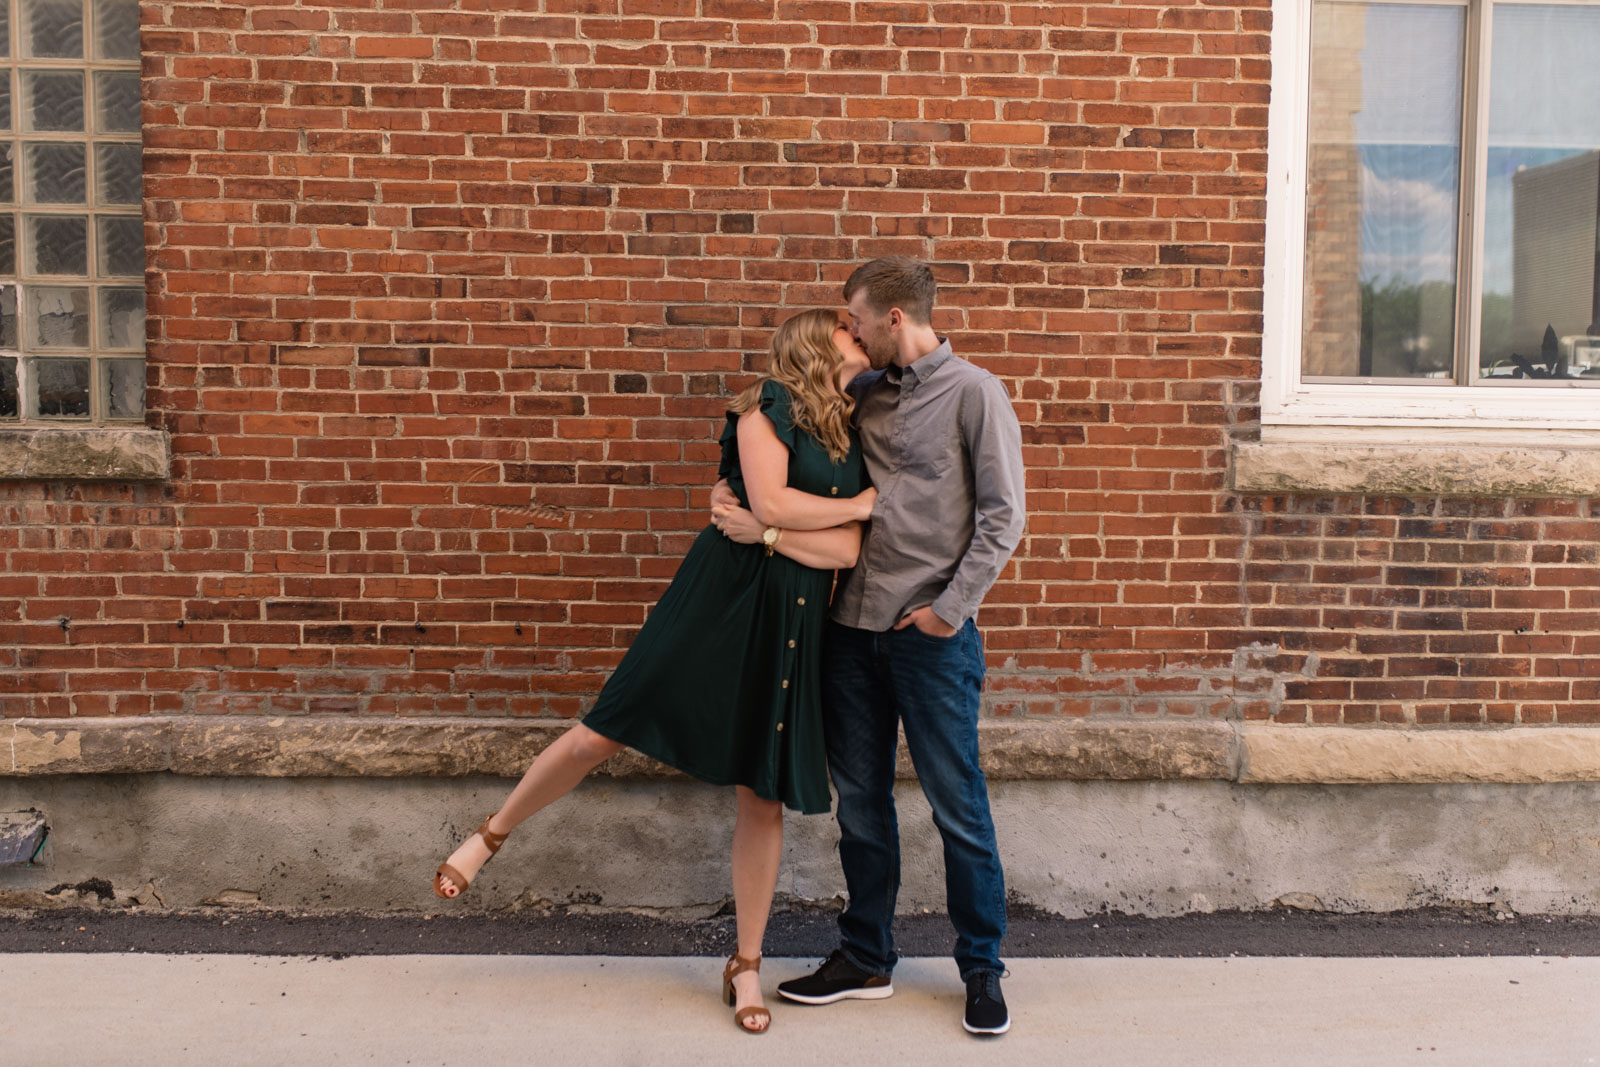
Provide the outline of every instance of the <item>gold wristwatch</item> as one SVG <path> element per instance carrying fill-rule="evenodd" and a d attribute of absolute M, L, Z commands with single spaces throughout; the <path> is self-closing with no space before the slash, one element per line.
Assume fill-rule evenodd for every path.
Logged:
<path fill-rule="evenodd" d="M 765 528 L 762 537 L 762 541 L 766 548 L 767 555 L 772 555 L 781 535 L 781 529 L 774 526 L 769 526 Z"/>

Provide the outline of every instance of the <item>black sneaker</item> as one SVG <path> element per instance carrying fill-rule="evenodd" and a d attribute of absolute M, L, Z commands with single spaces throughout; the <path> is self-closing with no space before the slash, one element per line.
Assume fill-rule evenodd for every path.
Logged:
<path fill-rule="evenodd" d="M 813 974 L 778 984 L 778 993 L 788 1000 L 811 1005 L 824 1005 L 847 999 L 883 999 L 892 996 L 893 990 L 890 977 L 873 975 L 860 969 L 849 960 L 841 950 L 835 950 Z"/>
<path fill-rule="evenodd" d="M 979 972 L 966 981 L 967 996 L 963 1026 L 967 1032 L 978 1035 L 1003 1035 L 1010 1027 L 1009 1015 L 1001 990 L 1000 975 L 993 972 Z"/>

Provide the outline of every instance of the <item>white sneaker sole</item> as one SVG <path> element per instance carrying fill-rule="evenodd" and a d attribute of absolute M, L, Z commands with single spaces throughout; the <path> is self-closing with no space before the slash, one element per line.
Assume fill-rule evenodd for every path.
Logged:
<path fill-rule="evenodd" d="M 794 1002 L 810 1005 L 823 1005 L 835 1003 L 846 999 L 879 1000 L 891 997 L 894 991 L 892 984 L 884 986 L 849 989 L 822 996 L 808 996 L 791 993 L 780 988 L 778 992 L 781 997 Z"/>
<path fill-rule="evenodd" d="M 997 1028 L 980 1028 L 974 1027 L 969 1024 L 963 1019 L 963 1028 L 969 1033 L 981 1036 L 997 1036 L 1006 1033 L 1011 1026 L 1011 1022 L 1008 1018 L 1004 1024 Z"/>

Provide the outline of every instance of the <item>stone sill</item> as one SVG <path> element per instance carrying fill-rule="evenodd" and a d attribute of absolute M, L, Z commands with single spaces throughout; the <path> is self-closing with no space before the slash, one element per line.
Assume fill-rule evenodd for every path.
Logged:
<path fill-rule="evenodd" d="M 983 771 L 994 780 L 1104 781 L 1211 780 L 1256 784 L 1532 783 L 1600 780 L 1600 728 L 1566 727 L 1453 728 L 1317 727 L 1228 722 L 1016 722 L 989 720 L 979 727 Z M 125 719 L 19 719 L 0 725 L 0 777 L 151 773 L 222 777 L 518 777 L 534 756 L 569 726 L 563 722 L 494 719 L 236 718 L 149 718 Z M 677 772 L 629 751 L 604 764 L 595 773 L 616 778 L 682 777 Z M 898 777 L 915 777 L 902 745 Z"/>
<path fill-rule="evenodd" d="M 127 481 L 163 480 L 170 476 L 171 456 L 168 435 L 162 430 L 136 426 L 122 427 L 100 427 L 0 426 L 0 480 L 104 480 Z"/>
<path fill-rule="evenodd" d="M 520 776 L 534 756 L 570 726 L 565 721 L 501 719 L 243 718 L 150 717 L 125 719 L 19 719 L 0 725 L 0 777 L 64 774 L 170 773 L 199 776 L 282 777 L 391 777 Z M 989 776 L 1001 779 L 1126 779 L 1227 777 L 1233 763 L 1233 733 L 1227 725 L 1211 723 L 1013 723 L 993 721 L 982 724 L 983 767 Z M 684 777 L 679 772 L 628 750 L 604 764 L 595 773 L 616 778 Z M 899 777 L 912 778 L 911 763 L 901 745 Z"/>
<path fill-rule="evenodd" d="M 1462 443 L 1458 444 L 1287 439 L 1268 439 L 1257 442 L 1242 441 L 1232 444 L 1231 485 L 1235 492 L 1272 494 L 1287 493 L 1475 496 L 1479 497 L 1582 497 L 1600 494 L 1600 447 L 1575 445 Z M 1371 436 L 1357 428 L 1350 428 L 1351 435 Z"/>

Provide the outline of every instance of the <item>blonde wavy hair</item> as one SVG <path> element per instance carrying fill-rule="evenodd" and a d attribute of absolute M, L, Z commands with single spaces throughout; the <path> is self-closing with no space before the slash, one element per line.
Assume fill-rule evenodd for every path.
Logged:
<path fill-rule="evenodd" d="M 786 387 L 793 398 L 792 413 L 794 424 L 820 441 L 835 464 L 843 461 L 850 450 L 849 420 L 854 408 L 854 399 L 838 391 L 837 378 L 843 357 L 832 340 L 840 322 L 836 313 L 824 308 L 797 313 L 779 326 L 772 337 L 767 374 L 742 392 L 729 405 L 729 411 L 738 415 L 758 406 L 763 385 L 769 378 Z"/>

